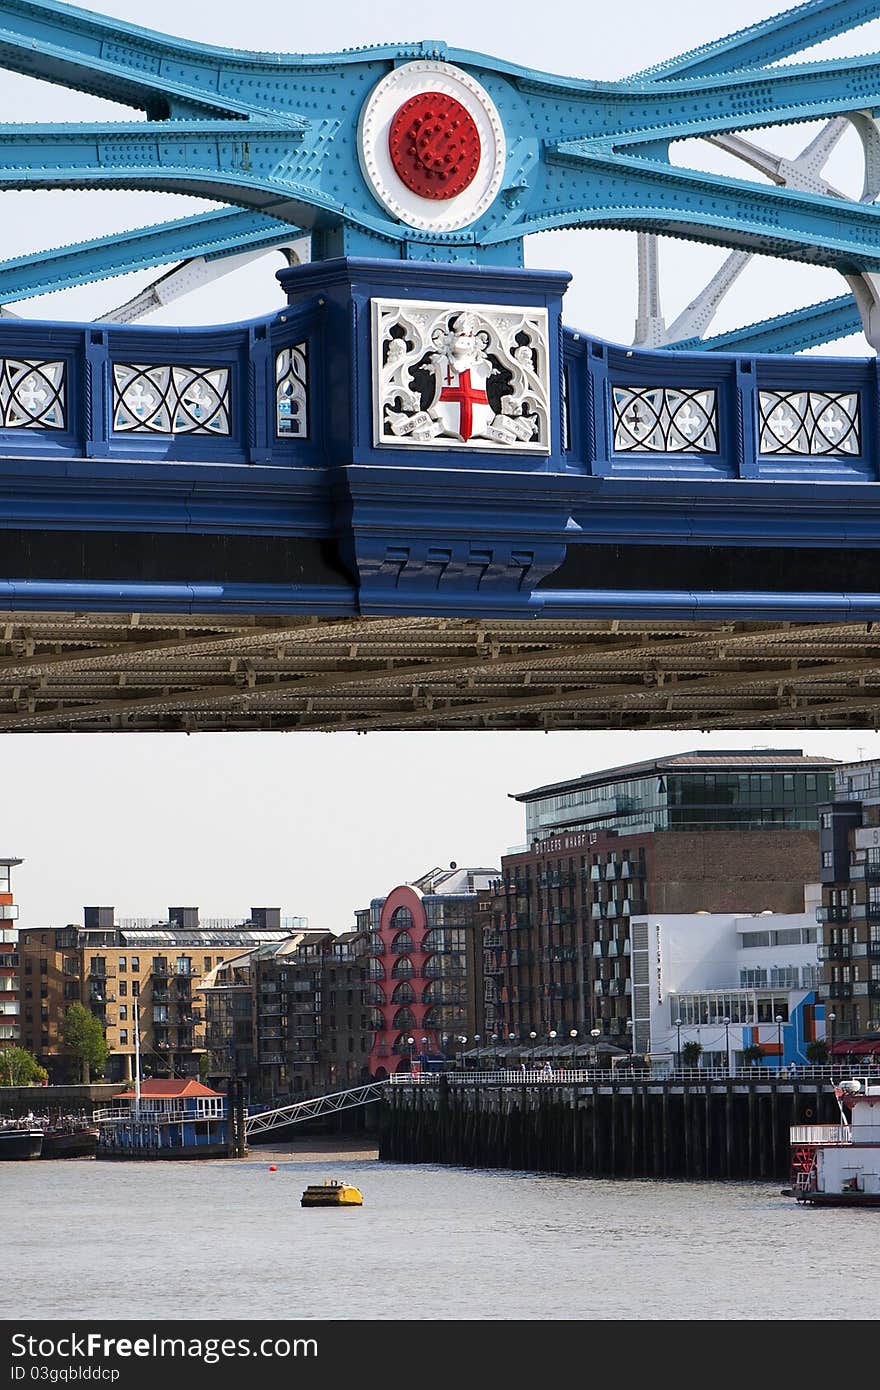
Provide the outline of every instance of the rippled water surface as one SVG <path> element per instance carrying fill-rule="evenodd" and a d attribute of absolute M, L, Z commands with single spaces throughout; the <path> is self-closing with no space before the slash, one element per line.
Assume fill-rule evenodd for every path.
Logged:
<path fill-rule="evenodd" d="M 385 1164 L 362 1156 L 331 1159 L 254 1150 L 247 1160 L 197 1163 L 37 1162 L 0 1164 L 0 1184 L 8 1230 L 14 1228 L 13 1278 L 0 1285 L 0 1316 L 44 1318 L 201 1318 L 658 1319 L 873 1318 L 880 1312 L 880 1210 L 812 1210 L 781 1196 L 779 1185 L 577 1180 L 521 1173 Z M 364 1207 L 345 1210 L 302 1209 L 298 1200 L 305 1185 L 330 1177 L 351 1181 L 362 1188 Z"/>

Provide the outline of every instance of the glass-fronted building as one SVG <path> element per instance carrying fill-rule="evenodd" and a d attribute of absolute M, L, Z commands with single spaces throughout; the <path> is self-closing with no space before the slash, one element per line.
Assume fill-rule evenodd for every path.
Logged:
<path fill-rule="evenodd" d="M 629 834 L 671 830 L 758 829 L 766 826 L 793 829 L 817 829 L 817 805 L 832 798 L 835 765 L 832 759 L 806 756 L 799 750 L 766 749 L 751 752 L 714 750 L 673 755 L 610 769 L 516 794 L 515 799 L 525 804 L 527 837 L 529 844 L 567 830 L 608 831 Z"/>

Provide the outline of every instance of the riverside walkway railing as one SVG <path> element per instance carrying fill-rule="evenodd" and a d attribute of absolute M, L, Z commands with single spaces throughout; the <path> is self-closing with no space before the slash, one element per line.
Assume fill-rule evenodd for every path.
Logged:
<path fill-rule="evenodd" d="M 661 1071 L 618 1067 L 612 1070 L 591 1068 L 570 1069 L 558 1068 L 548 1071 L 543 1068 L 478 1070 L 410 1073 L 396 1073 L 388 1079 L 391 1086 L 436 1085 L 442 1078 L 452 1086 L 487 1085 L 520 1085 L 550 1084 L 559 1085 L 636 1082 L 702 1084 L 715 1081 L 770 1082 L 785 1084 L 800 1081 L 826 1082 L 830 1085 L 840 1079 L 859 1079 L 863 1085 L 871 1084 L 871 1075 L 862 1068 L 847 1066 L 834 1067 L 806 1066 L 794 1069 L 755 1066 L 733 1071 L 722 1068 L 685 1068 Z"/>

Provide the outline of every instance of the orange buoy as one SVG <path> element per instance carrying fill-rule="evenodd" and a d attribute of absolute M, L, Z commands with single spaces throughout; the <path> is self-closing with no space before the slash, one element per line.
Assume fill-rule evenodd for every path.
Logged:
<path fill-rule="evenodd" d="M 270 1164 L 269 1167 L 269 1172 L 273 1172 L 277 1171 L 277 1166 L 274 1164 Z"/>

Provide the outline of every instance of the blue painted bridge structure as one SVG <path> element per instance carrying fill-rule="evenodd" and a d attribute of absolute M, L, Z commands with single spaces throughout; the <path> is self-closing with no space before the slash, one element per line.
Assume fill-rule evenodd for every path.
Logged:
<path fill-rule="evenodd" d="M 879 684 L 880 408 L 876 359 L 789 355 L 862 326 L 877 339 L 880 60 L 766 65 L 880 14 L 880 0 L 816 0 L 617 84 L 559 78 L 433 42 L 328 55 L 251 55 L 187 44 L 48 0 L 0 0 L 0 64 L 143 108 L 148 121 L 119 126 L 0 127 L 0 188 L 129 187 L 195 192 L 225 205 L 212 213 L 0 263 L 0 304 L 139 267 L 180 262 L 155 291 L 272 246 L 287 251 L 286 309 L 253 322 L 171 330 L 140 324 L 150 292 L 89 325 L 0 317 L 0 729 L 309 729 L 875 725 Z M 523 237 L 562 225 L 637 229 L 643 273 L 636 345 L 616 346 L 562 324 L 567 275 L 522 268 Z M 754 251 L 837 268 L 847 294 L 714 339 L 706 335 L 716 304 Z M 664 232 L 730 247 L 731 260 L 668 331 L 659 312 L 653 237 Z M 673 166 L 669 148 L 694 136 L 709 138 L 761 173 L 773 186 Z M 823 181 L 824 163 L 848 123 L 866 150 L 862 199 L 846 200 Z M 770 156 L 739 132 L 822 117 L 830 122 L 795 161 Z M 311 261 L 293 248 L 308 233 Z"/>

